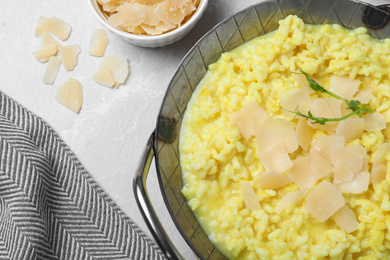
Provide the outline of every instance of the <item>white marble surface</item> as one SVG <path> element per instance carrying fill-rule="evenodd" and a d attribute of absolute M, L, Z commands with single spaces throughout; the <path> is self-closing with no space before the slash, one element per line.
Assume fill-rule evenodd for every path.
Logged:
<path fill-rule="evenodd" d="M 219 22 L 236 12 L 260 1 L 252 0 L 211 0 L 204 16 L 190 34 L 180 41 L 170 46 L 154 49 L 148 49 L 129 45 L 108 32 L 109 44 L 105 54 L 121 55 L 129 60 L 131 68 L 131 74 L 126 84 L 116 89 L 109 89 L 96 84 L 92 79 L 92 74 L 98 70 L 102 59 L 87 55 L 90 40 L 94 29 L 103 28 L 92 14 L 86 0 L 24 0 L 12 1 L 0 0 L 0 70 L 1 90 L 41 117 L 54 128 L 74 152 L 93 177 L 114 200 L 145 232 L 149 233 L 134 200 L 132 188 L 132 180 L 147 140 L 155 127 L 156 119 L 167 87 L 182 58 L 200 37 Z M 81 48 L 78 64 L 74 71 L 68 72 L 61 66 L 54 85 L 46 85 L 41 82 L 46 65 L 38 62 L 31 53 L 40 46 L 41 40 L 34 37 L 34 29 L 40 16 L 56 16 L 68 22 L 73 28 L 70 38 L 64 44 L 79 44 Z M 80 114 L 75 114 L 55 101 L 56 90 L 70 77 L 74 77 L 83 84 L 84 102 Z M 150 192 L 162 222 L 180 251 L 186 259 L 193 259 L 194 256 L 175 228 L 166 210 L 158 188 L 152 188 Z M 153 163 L 148 182 L 148 187 L 159 187 Z M 371 0 L 370 3 L 377 4 L 389 3 L 389 0 Z"/>

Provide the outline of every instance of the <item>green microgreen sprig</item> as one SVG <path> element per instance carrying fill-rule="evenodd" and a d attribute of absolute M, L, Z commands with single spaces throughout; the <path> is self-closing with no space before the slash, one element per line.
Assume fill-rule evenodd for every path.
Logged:
<path fill-rule="evenodd" d="M 354 115 L 361 116 L 365 112 L 371 112 L 369 113 L 375 112 L 369 108 L 369 104 L 362 105 L 359 100 L 347 100 L 330 91 L 326 89 L 321 86 L 301 69 L 300 68 L 300 73 L 304 75 L 309 83 L 309 87 L 315 91 L 321 92 L 326 94 L 337 99 L 341 100 L 346 103 L 348 107 L 352 112 L 342 117 L 337 118 L 333 118 L 315 117 L 313 116 L 311 111 L 309 110 L 307 115 L 303 114 L 299 111 L 299 106 L 297 106 L 296 111 L 290 111 L 283 108 L 282 109 L 288 112 L 294 113 L 295 115 L 310 119 L 313 121 L 312 124 L 316 124 L 317 123 L 323 125 L 327 122 L 341 121 Z M 293 72 L 296 73 L 298 72 Z"/>

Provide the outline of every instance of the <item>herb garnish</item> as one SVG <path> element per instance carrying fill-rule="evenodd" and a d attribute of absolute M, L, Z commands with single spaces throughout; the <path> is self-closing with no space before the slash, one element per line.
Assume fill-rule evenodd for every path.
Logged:
<path fill-rule="evenodd" d="M 315 91 L 327 94 L 337 99 L 344 101 L 348 105 L 348 109 L 352 110 L 352 112 L 342 117 L 337 118 L 333 118 L 315 117 L 312 114 L 310 110 L 309 110 L 307 115 L 303 114 L 299 111 L 299 106 L 297 106 L 296 111 L 290 111 L 283 108 L 282 109 L 289 112 L 293 113 L 297 116 L 299 116 L 313 120 L 312 125 L 317 123 L 323 125 L 327 122 L 341 121 L 354 115 L 361 116 L 363 112 L 371 112 L 369 113 L 375 112 L 367 107 L 371 104 L 362 105 L 359 100 L 347 100 L 328 90 L 327 90 L 321 86 L 301 69 L 300 68 L 301 74 L 304 74 L 309 84 L 309 87 Z"/>

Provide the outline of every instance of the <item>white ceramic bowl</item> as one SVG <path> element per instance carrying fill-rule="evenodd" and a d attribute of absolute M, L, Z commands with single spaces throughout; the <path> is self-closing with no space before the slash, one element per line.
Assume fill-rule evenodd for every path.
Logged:
<path fill-rule="evenodd" d="M 137 35 L 122 31 L 113 27 L 108 24 L 106 19 L 99 8 L 98 4 L 96 0 L 88 0 L 90 6 L 94 14 L 98 19 L 108 30 L 117 35 L 124 40 L 129 43 L 135 45 L 143 47 L 148 47 L 152 48 L 165 46 L 173 43 L 183 38 L 195 25 L 199 20 L 203 14 L 206 9 L 208 4 L 208 0 L 201 0 L 197 9 L 187 22 L 185 22 L 182 26 L 162 35 L 151 36 L 143 35 Z"/>

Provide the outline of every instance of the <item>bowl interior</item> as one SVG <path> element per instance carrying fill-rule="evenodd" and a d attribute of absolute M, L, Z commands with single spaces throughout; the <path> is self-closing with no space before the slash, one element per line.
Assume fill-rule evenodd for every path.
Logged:
<path fill-rule="evenodd" d="M 389 19 L 389 14 L 371 6 L 360 2 L 345 0 L 267 0 L 246 9 L 223 21 L 206 34 L 188 53 L 179 66 L 167 90 L 157 122 L 157 126 L 155 147 L 156 155 L 156 164 L 160 186 L 167 207 L 176 226 L 184 238 L 200 259 L 225 259 L 222 253 L 215 248 L 204 231 L 199 225 L 181 192 L 183 186 L 179 156 L 179 135 L 184 112 L 194 90 L 207 71 L 208 65 L 216 61 L 222 53 L 230 50 L 256 37 L 277 29 L 279 20 L 291 14 L 297 15 L 307 23 L 313 24 L 336 23 L 350 29 L 361 27 L 366 27 L 370 35 L 376 38 L 381 39 L 390 37 L 390 24 L 385 22 L 381 28 L 374 28 L 366 22 L 372 17 L 367 16 L 374 10 L 376 14 L 375 18 L 382 14 L 384 19 Z"/>

